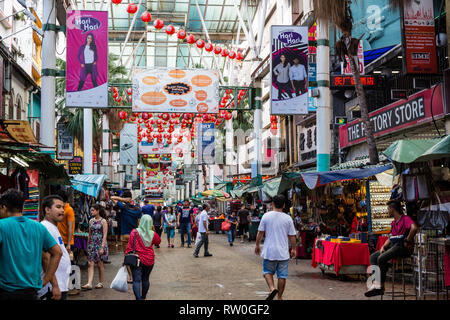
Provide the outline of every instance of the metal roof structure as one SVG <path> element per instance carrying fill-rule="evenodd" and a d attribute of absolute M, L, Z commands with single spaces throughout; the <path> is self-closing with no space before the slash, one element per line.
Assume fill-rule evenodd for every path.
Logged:
<path fill-rule="evenodd" d="M 122 64 L 131 71 L 133 67 L 140 68 L 165 67 L 194 68 L 194 67 L 217 68 L 217 64 L 223 70 L 226 62 L 225 58 L 209 53 L 178 39 L 175 34 L 171 36 L 167 35 L 163 30 L 156 30 L 152 22 L 159 18 L 164 21 L 165 26 L 172 24 L 176 30 L 183 29 L 189 34 L 193 34 L 197 38 L 235 51 L 245 39 L 258 6 L 259 0 L 124 0 L 118 5 L 114 4 L 109 0 L 71 0 L 72 8 L 80 10 L 108 10 L 109 16 L 109 52 L 118 55 Z M 140 18 L 142 13 L 147 10 L 152 14 L 152 21 L 146 25 Z M 132 15 L 127 12 L 127 8 L 130 3 L 135 3 L 138 7 L 138 11 Z M 246 26 L 241 26 L 243 21 Z"/>

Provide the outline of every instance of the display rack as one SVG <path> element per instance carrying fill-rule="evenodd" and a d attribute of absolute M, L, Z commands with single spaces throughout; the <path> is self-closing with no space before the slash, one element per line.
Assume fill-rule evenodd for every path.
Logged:
<path fill-rule="evenodd" d="M 391 195 L 391 189 L 388 187 L 382 185 L 376 181 L 368 181 L 367 194 L 368 206 L 367 206 L 369 221 L 369 232 L 378 233 L 389 232 L 391 227 L 392 219 L 387 212 L 387 208 L 386 204 L 389 200 Z"/>

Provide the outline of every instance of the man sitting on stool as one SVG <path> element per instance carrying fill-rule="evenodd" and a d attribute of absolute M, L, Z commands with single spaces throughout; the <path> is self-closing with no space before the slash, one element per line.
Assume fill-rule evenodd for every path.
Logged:
<path fill-rule="evenodd" d="M 414 238 L 418 228 L 411 218 L 403 213 L 403 209 L 401 203 L 395 200 L 390 200 L 387 204 L 388 213 L 394 218 L 391 225 L 391 233 L 388 240 L 385 243 L 380 250 L 372 254 L 370 258 L 371 265 L 375 265 L 379 267 L 380 275 L 369 290 L 365 294 L 366 297 L 371 297 L 384 294 L 384 285 L 388 268 L 388 263 L 391 259 L 400 258 L 405 258 L 411 256 L 414 248 Z M 379 278 L 380 282 L 377 281 Z"/>

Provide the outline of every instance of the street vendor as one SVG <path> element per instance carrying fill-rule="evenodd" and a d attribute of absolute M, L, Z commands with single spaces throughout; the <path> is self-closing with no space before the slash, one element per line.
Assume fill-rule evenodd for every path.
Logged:
<path fill-rule="evenodd" d="M 320 225 L 320 231 L 318 231 L 322 234 L 326 234 L 334 236 L 338 236 L 338 232 L 337 227 L 338 227 L 336 214 L 332 211 L 334 210 L 329 210 L 325 204 L 322 204 L 319 208 L 319 212 L 322 222 Z"/>

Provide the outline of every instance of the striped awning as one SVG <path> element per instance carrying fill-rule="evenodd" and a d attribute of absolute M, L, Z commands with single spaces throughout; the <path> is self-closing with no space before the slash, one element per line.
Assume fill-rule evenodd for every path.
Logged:
<path fill-rule="evenodd" d="M 102 185 L 103 185 L 105 178 L 106 180 L 106 175 L 84 174 L 80 174 L 75 176 L 71 181 L 74 189 L 91 196 L 97 198 Z"/>

